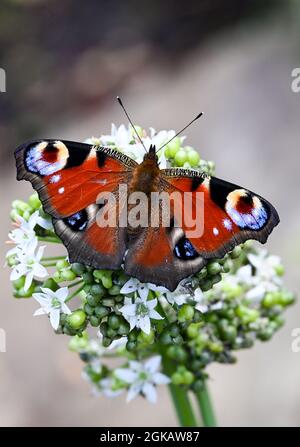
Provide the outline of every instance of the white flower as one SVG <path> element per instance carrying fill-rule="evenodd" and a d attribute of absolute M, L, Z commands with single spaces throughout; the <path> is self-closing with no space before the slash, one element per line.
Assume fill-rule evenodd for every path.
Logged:
<path fill-rule="evenodd" d="M 162 293 L 169 292 L 166 288 L 161 286 L 157 286 L 151 283 L 143 283 L 138 280 L 139 279 L 134 278 L 130 278 L 123 286 L 120 291 L 121 294 L 127 295 L 134 292 L 137 292 L 140 297 L 145 300 L 147 299 L 149 292 L 150 291 Z"/>
<path fill-rule="evenodd" d="M 128 340 L 127 337 L 124 336 L 118 339 L 112 341 L 112 343 L 106 348 L 105 349 L 102 345 L 103 336 L 101 332 L 99 330 L 97 333 L 97 336 L 100 340 L 101 345 L 102 353 L 106 350 L 104 349 L 111 350 L 118 350 L 119 348 L 123 348 L 125 347 Z M 93 341 L 92 339 L 90 343 Z"/>
<path fill-rule="evenodd" d="M 276 269 L 281 266 L 281 262 L 279 257 L 274 255 L 268 255 L 267 250 L 260 250 L 259 254 L 255 254 L 249 253 L 248 258 L 249 262 L 256 268 L 256 275 L 263 279 L 268 280 L 272 280 L 278 283 L 282 283 L 276 272 Z"/>
<path fill-rule="evenodd" d="M 140 394 L 144 395 L 149 402 L 154 403 L 157 401 L 156 385 L 167 384 L 171 381 L 167 376 L 159 372 L 161 361 L 161 356 L 154 356 L 145 362 L 131 361 L 129 363 L 129 368 L 120 368 L 115 370 L 115 376 L 130 385 L 127 397 L 127 402 L 129 402 Z"/>
<path fill-rule="evenodd" d="M 150 319 L 160 320 L 164 318 L 154 309 L 157 304 L 157 299 L 147 301 L 146 299 L 139 298 L 135 298 L 134 302 L 132 302 L 131 298 L 125 297 L 124 306 L 120 310 L 125 319 L 129 322 L 130 326 L 130 331 L 136 327 L 140 329 L 147 334 L 149 334 L 151 329 L 151 324 Z"/>
<path fill-rule="evenodd" d="M 133 136 L 131 132 L 131 130 L 129 126 L 126 128 L 124 124 L 123 124 L 118 127 L 114 124 L 112 124 L 111 130 L 111 134 L 109 135 L 102 135 L 100 138 L 101 142 L 105 145 L 111 145 L 115 146 L 120 149 L 123 150 L 127 149 L 128 145 L 133 141 Z"/>
<path fill-rule="evenodd" d="M 38 241 L 34 230 L 37 224 L 43 228 L 48 230 L 53 228 L 52 222 L 41 217 L 37 211 L 31 215 L 27 222 L 22 216 L 18 215 L 16 218 L 16 224 L 18 227 L 9 233 L 9 240 L 17 246 L 7 252 L 7 256 L 12 256 L 10 255 L 16 254 L 20 251 L 26 251 L 32 247 L 33 245 L 37 246 Z"/>
<path fill-rule="evenodd" d="M 36 245 L 32 244 L 25 253 L 21 251 L 17 253 L 16 258 L 17 265 L 15 265 L 12 271 L 10 276 L 10 280 L 16 280 L 23 276 L 26 277 L 24 286 L 24 290 L 27 291 L 30 287 L 34 278 L 44 278 L 48 276 L 48 273 L 45 267 L 40 263 L 45 247 L 43 246 L 38 248 L 37 253 L 35 253 Z"/>
<path fill-rule="evenodd" d="M 64 287 L 59 289 L 55 292 L 48 288 L 42 288 L 42 293 L 34 293 L 33 296 L 39 303 L 42 306 L 34 312 L 34 316 L 43 315 L 50 315 L 50 322 L 54 330 L 58 329 L 60 318 L 60 313 L 71 314 L 71 311 L 65 303 L 65 301 L 68 295 L 68 288 Z"/>
<path fill-rule="evenodd" d="M 106 397 L 110 398 L 114 398 L 118 396 L 124 392 L 124 388 L 122 388 L 114 389 L 115 381 L 111 378 L 106 378 L 101 380 L 100 380 L 99 384 L 100 390 L 103 394 Z"/>
<path fill-rule="evenodd" d="M 246 294 L 246 298 L 255 302 L 259 302 L 268 292 L 276 292 L 282 283 L 281 278 L 277 275 L 276 268 L 281 266 L 281 262 L 279 257 L 272 255 L 268 256 L 268 255 L 266 250 L 260 250 L 258 254 L 249 254 L 248 257 L 249 262 L 255 267 L 256 271 L 255 275 L 253 275 L 253 286 Z"/>
<path fill-rule="evenodd" d="M 167 290 L 165 295 L 168 302 L 172 305 L 176 304 L 180 306 L 186 303 L 188 299 L 192 298 L 190 293 L 186 287 L 185 288 L 182 281 L 173 292 L 171 292 Z"/>

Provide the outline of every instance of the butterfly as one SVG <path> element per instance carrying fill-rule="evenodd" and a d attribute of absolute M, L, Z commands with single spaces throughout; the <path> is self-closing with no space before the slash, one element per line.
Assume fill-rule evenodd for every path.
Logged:
<path fill-rule="evenodd" d="M 199 271 L 206 265 L 209 259 L 221 258 L 237 245 L 249 239 L 254 239 L 264 243 L 273 229 L 279 222 L 279 217 L 274 207 L 266 200 L 247 189 L 192 169 L 176 168 L 160 169 L 155 146 L 151 146 L 140 164 L 116 149 L 69 141 L 51 140 L 35 140 L 19 146 L 15 152 L 18 180 L 29 180 L 39 196 L 44 209 L 52 218 L 55 231 L 67 249 L 70 263 L 78 262 L 99 269 L 119 269 L 123 263 L 125 274 L 138 278 L 141 282 L 149 282 L 166 287 L 173 292 L 182 279 Z M 169 227 L 163 227 L 161 217 L 157 226 L 138 227 L 134 229 L 120 225 L 101 227 L 97 224 L 97 214 L 101 214 L 102 206 L 97 203 L 97 197 L 102 190 L 111 193 L 115 199 L 113 207 L 121 209 L 127 202 L 129 198 L 119 193 L 119 184 L 128 185 L 128 191 L 149 193 L 154 191 L 171 193 L 175 191 L 180 199 L 187 192 L 192 198 L 192 214 L 195 210 L 193 199 L 198 191 L 202 193 L 204 208 L 202 219 L 203 230 L 200 237 L 187 237 L 186 228 L 175 226 L 176 217 L 176 207 L 172 208 L 173 215 Z"/>

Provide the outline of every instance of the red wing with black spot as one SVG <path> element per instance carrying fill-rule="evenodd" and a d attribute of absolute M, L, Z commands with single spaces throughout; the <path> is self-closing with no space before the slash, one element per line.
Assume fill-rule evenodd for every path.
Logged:
<path fill-rule="evenodd" d="M 170 227 L 157 229 L 147 228 L 136 242 L 133 248 L 129 250 L 125 261 L 126 270 L 131 274 L 168 287 L 171 291 L 176 288 L 180 280 L 199 271 L 206 264 L 208 259 L 222 257 L 237 245 L 247 240 L 252 239 L 265 243 L 272 230 L 279 222 L 279 217 L 274 207 L 265 199 L 246 189 L 219 179 L 191 170 L 174 168 L 161 170 L 161 182 L 160 189 L 170 194 L 177 192 L 174 199 L 178 206 L 171 206 L 171 214 L 172 218 Z M 187 211 L 195 220 L 200 219 L 201 235 L 193 236 L 187 236 L 193 234 L 194 228 L 188 225 L 192 221 L 185 218 L 184 193 L 190 194 L 192 207 Z M 197 204 L 200 200 L 202 212 L 198 215 Z M 184 214 L 179 216 L 178 210 Z"/>
<path fill-rule="evenodd" d="M 29 180 L 38 193 L 45 211 L 52 216 L 55 230 L 67 248 L 71 262 L 80 262 L 100 268 L 116 268 L 120 266 L 126 249 L 124 229 L 120 229 L 118 226 L 101 228 L 96 224 L 97 213 L 101 212 L 101 206 L 97 204 L 97 198 L 103 191 L 112 193 L 115 197 L 115 205 L 118 209 L 126 203 L 126 198 L 118 197 L 118 187 L 120 183 L 128 183 L 136 163 L 130 158 L 114 149 L 67 141 L 47 140 L 38 140 L 21 145 L 15 152 L 18 180 Z"/>

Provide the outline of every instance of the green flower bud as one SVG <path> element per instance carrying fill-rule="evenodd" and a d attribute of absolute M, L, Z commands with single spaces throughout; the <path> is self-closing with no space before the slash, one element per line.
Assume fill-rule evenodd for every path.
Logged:
<path fill-rule="evenodd" d="M 87 272 L 82 275 L 83 281 L 87 284 L 92 285 L 94 282 L 94 278 L 92 273 L 88 272 Z"/>
<path fill-rule="evenodd" d="M 25 202 L 21 200 L 14 200 L 12 203 L 12 207 L 16 209 L 19 215 L 23 216 L 24 212 L 28 210 L 30 210 L 30 206 Z"/>
<path fill-rule="evenodd" d="M 130 330 L 130 327 L 128 323 L 124 320 L 123 322 L 122 320 L 117 330 L 117 333 L 122 336 L 128 334 Z"/>
<path fill-rule="evenodd" d="M 109 316 L 107 321 L 110 328 L 114 329 L 118 329 L 119 326 L 121 322 L 121 317 L 113 313 L 112 312 Z"/>
<path fill-rule="evenodd" d="M 166 147 L 167 151 L 168 149 L 169 157 L 174 158 L 176 154 L 180 148 L 181 144 L 181 141 L 179 137 L 175 137 Z"/>
<path fill-rule="evenodd" d="M 187 160 L 187 153 L 182 149 L 181 149 L 177 151 L 174 158 L 175 164 L 180 167 L 182 167 Z"/>
<path fill-rule="evenodd" d="M 194 167 L 198 165 L 200 160 L 200 157 L 197 151 L 195 150 L 189 150 L 187 154 L 188 162 Z"/>
<path fill-rule="evenodd" d="M 90 290 L 90 292 L 94 297 L 99 299 L 104 296 L 104 295 L 106 292 L 104 288 L 101 284 L 93 284 Z"/>
<path fill-rule="evenodd" d="M 95 307 L 100 303 L 100 299 L 97 297 L 96 297 L 89 293 L 86 297 L 86 301 L 91 307 Z"/>
<path fill-rule="evenodd" d="M 75 263 L 71 265 L 71 268 L 74 273 L 78 276 L 82 276 L 85 272 L 86 270 L 84 265 L 79 263 Z"/>
<path fill-rule="evenodd" d="M 26 278 L 27 277 L 23 276 L 18 279 L 13 281 L 13 285 L 15 289 L 19 289 L 23 287 L 24 287 Z"/>
<path fill-rule="evenodd" d="M 61 278 L 65 281 L 72 281 L 76 278 L 76 274 L 70 269 L 65 269 L 67 270 L 63 270 L 60 272 Z"/>
<path fill-rule="evenodd" d="M 58 290 L 59 286 L 56 281 L 52 278 L 48 278 L 47 280 L 43 282 L 42 287 L 44 288 L 48 288 L 52 290 L 53 291 L 54 291 Z"/>
<path fill-rule="evenodd" d="M 37 193 L 33 193 L 29 198 L 28 203 L 32 209 L 37 210 L 41 207 L 41 201 L 40 201 Z"/>
<path fill-rule="evenodd" d="M 96 316 L 100 319 L 104 318 L 105 316 L 109 315 L 110 311 L 107 307 L 100 305 L 99 305 L 95 307 L 94 311 Z"/>
<path fill-rule="evenodd" d="M 92 314 L 89 318 L 91 326 L 96 327 L 98 327 L 100 323 L 100 318 L 96 317 L 98 316 L 93 315 Z"/>
<path fill-rule="evenodd" d="M 73 329 L 77 329 L 81 328 L 84 324 L 86 320 L 86 316 L 85 312 L 81 309 L 74 310 L 71 314 L 67 316 L 67 324 Z"/>
<path fill-rule="evenodd" d="M 195 378 L 194 374 L 190 371 L 186 370 L 183 374 L 183 380 L 184 384 L 189 385 L 190 385 L 194 382 Z"/>
<path fill-rule="evenodd" d="M 294 294 L 286 291 L 282 291 L 281 295 L 280 296 L 280 301 L 279 301 L 282 306 L 287 306 L 293 304 L 295 302 L 295 298 Z"/>
<path fill-rule="evenodd" d="M 110 338 L 113 339 L 114 339 L 117 334 L 117 331 L 114 329 L 110 327 L 108 327 L 105 335 Z"/>
<path fill-rule="evenodd" d="M 149 345 L 153 343 L 155 338 L 155 335 L 153 330 L 151 330 L 149 334 L 147 334 L 142 331 L 138 334 L 137 341 L 142 344 Z"/>
<path fill-rule="evenodd" d="M 180 322 L 184 322 L 190 320 L 192 320 L 194 315 L 194 307 L 188 304 L 184 304 L 179 310 L 178 315 L 178 321 Z"/>
<path fill-rule="evenodd" d="M 105 348 L 109 347 L 113 340 L 110 338 L 106 336 L 104 336 L 102 340 L 102 344 L 104 348 L 105 346 Z"/>
<path fill-rule="evenodd" d="M 258 333 L 257 336 L 261 341 L 268 341 L 273 336 L 274 330 L 270 327 L 268 327 Z"/>
<path fill-rule="evenodd" d="M 87 303 L 84 306 L 84 312 L 88 315 L 90 316 L 94 314 L 94 308 Z"/>
<path fill-rule="evenodd" d="M 238 258 L 241 254 L 242 252 L 242 248 L 239 246 L 237 246 L 231 251 L 230 256 L 233 260 L 234 259 Z"/>
<path fill-rule="evenodd" d="M 187 330 L 187 334 L 189 338 L 196 338 L 198 336 L 199 332 L 200 324 L 198 323 L 192 323 L 188 326 Z"/>
<path fill-rule="evenodd" d="M 167 354 L 170 358 L 182 363 L 186 361 L 187 359 L 187 354 L 185 350 L 180 346 L 176 345 L 171 345 L 167 350 Z"/>
<path fill-rule="evenodd" d="M 248 324 L 248 323 L 256 321 L 259 317 L 260 316 L 259 311 L 255 309 L 251 309 L 245 306 L 241 305 L 236 308 L 236 315 L 239 316 L 244 324 Z"/>
<path fill-rule="evenodd" d="M 214 341 L 216 342 L 210 342 L 208 343 L 208 347 L 211 351 L 215 353 L 219 353 L 223 351 L 224 347 L 223 347 L 222 343 L 218 342 Z"/>
<path fill-rule="evenodd" d="M 222 268 L 220 264 L 217 262 L 209 262 L 207 266 L 207 271 L 209 275 L 216 275 L 221 272 Z"/>
<path fill-rule="evenodd" d="M 56 266 L 57 270 L 62 270 L 70 266 L 69 265 L 69 264 L 67 260 L 65 259 L 60 259 L 60 260 L 56 262 Z"/>
<path fill-rule="evenodd" d="M 183 376 L 178 372 L 176 372 L 172 374 L 171 379 L 172 383 L 175 385 L 180 385 L 184 383 Z"/>
<path fill-rule="evenodd" d="M 18 217 L 18 213 L 16 209 L 12 209 L 10 212 L 10 217 L 13 222 L 16 222 Z"/>
<path fill-rule="evenodd" d="M 227 326 L 222 328 L 221 331 L 221 335 L 222 339 L 223 339 L 230 342 L 234 342 L 237 336 L 237 328 L 231 325 L 227 325 Z"/>
<path fill-rule="evenodd" d="M 118 285 L 114 284 L 109 290 L 108 293 L 113 296 L 121 294 L 120 293 L 121 287 Z"/>
<path fill-rule="evenodd" d="M 111 273 L 108 275 L 103 275 L 101 279 L 102 281 L 103 286 L 107 289 L 108 289 L 112 288 L 113 284 L 112 282 Z"/>
<path fill-rule="evenodd" d="M 280 264 L 276 266 L 274 267 L 276 268 L 274 268 L 277 275 L 279 276 L 283 276 L 285 272 L 284 266 Z"/>
<path fill-rule="evenodd" d="M 33 283 L 30 288 L 26 291 L 25 291 L 23 287 L 19 288 L 16 294 L 16 298 L 30 298 L 35 291 L 35 284 Z"/>
<path fill-rule="evenodd" d="M 113 307 L 114 306 L 114 302 L 113 298 L 105 298 L 101 300 L 103 301 L 102 302 L 103 306 L 109 307 Z"/>
<path fill-rule="evenodd" d="M 164 345 L 168 345 L 172 343 L 173 341 L 171 336 L 169 332 L 169 331 L 164 330 L 166 331 L 163 331 L 160 335 L 160 342 Z"/>
<path fill-rule="evenodd" d="M 168 330 L 171 336 L 174 337 L 178 336 L 180 333 L 180 329 L 176 323 L 172 323 L 168 328 Z"/>

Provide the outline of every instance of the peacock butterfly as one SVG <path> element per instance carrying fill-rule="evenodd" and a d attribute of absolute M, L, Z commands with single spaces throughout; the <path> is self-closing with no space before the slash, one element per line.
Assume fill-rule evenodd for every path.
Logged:
<path fill-rule="evenodd" d="M 249 239 L 254 239 L 264 243 L 273 229 L 280 221 L 275 209 L 268 201 L 246 189 L 192 169 L 177 168 L 159 169 L 156 147 L 151 146 L 140 165 L 117 149 L 68 141 L 44 140 L 35 140 L 19 146 L 15 152 L 18 180 L 29 180 L 40 197 L 44 210 L 52 216 L 55 231 L 67 248 L 70 263 L 78 262 L 99 269 L 119 269 L 123 263 L 126 274 L 136 277 L 141 281 L 164 286 L 173 291 L 182 279 L 201 270 L 209 259 L 222 257 L 237 245 Z M 202 225 L 201 235 L 187 237 L 188 229 L 177 214 L 179 209 L 186 213 L 181 203 L 170 207 L 170 220 L 168 225 L 163 225 L 161 214 L 156 217 L 159 225 L 150 225 L 150 217 L 147 218 L 148 225 L 120 225 L 119 221 L 114 225 L 98 225 L 98 218 L 105 208 L 98 198 L 102 192 L 111 194 L 114 200 L 109 206 L 112 211 L 119 211 L 128 206 L 130 193 L 142 193 L 148 197 L 154 192 L 171 194 L 176 193 L 174 202 L 180 202 L 186 193 L 191 199 L 192 208 L 188 213 L 194 214 L 197 221 L 197 194 L 201 195 L 203 210 L 199 219 Z M 126 191 L 120 194 L 120 185 L 126 185 Z M 150 215 L 156 213 L 150 205 Z"/>

